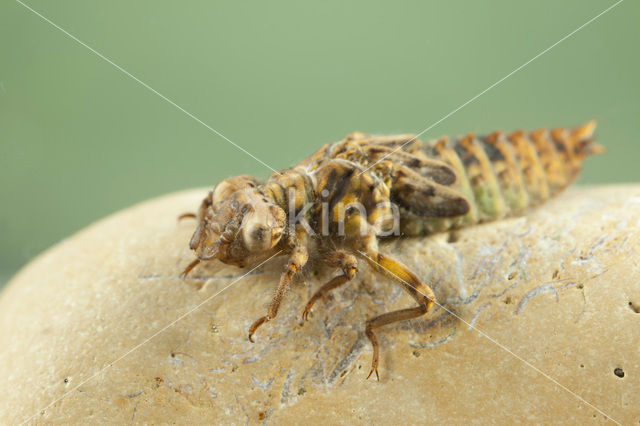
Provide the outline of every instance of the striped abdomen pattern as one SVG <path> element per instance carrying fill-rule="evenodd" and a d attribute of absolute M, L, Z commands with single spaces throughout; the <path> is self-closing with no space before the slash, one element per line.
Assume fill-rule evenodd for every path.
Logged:
<path fill-rule="evenodd" d="M 602 151 L 600 146 L 591 144 L 595 123 L 592 121 L 573 129 L 559 128 L 551 130 L 540 129 L 529 132 L 517 131 L 506 135 L 498 131 L 485 136 L 476 136 L 472 134 L 453 140 L 446 137 L 422 145 L 419 150 L 427 157 L 444 161 L 456 171 L 458 180 L 455 185 L 466 197 L 471 207 L 469 213 L 463 217 L 451 219 L 437 219 L 421 218 L 413 214 L 407 214 L 404 218 L 403 228 L 406 234 L 418 235 L 510 216 L 542 202 L 559 192 L 575 180 L 587 155 Z"/>

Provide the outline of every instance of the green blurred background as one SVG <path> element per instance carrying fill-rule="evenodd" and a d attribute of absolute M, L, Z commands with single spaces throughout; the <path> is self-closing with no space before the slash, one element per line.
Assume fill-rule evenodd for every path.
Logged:
<path fill-rule="evenodd" d="M 439 119 L 614 3 L 610 1 L 441 1 L 381 2 L 366 1 L 280 2 L 58 1 L 28 0 L 27 4 L 276 169 L 288 167 L 323 144 L 354 130 L 382 133 L 418 132 Z M 244 173 L 266 176 L 269 170 L 18 3 L 7 0 L 0 7 L 0 286 L 34 255 L 99 218 L 150 197 L 187 188 L 212 185 L 230 175 Z M 592 118 L 599 119 L 598 137 L 609 153 L 589 161 L 579 182 L 600 183 L 639 181 L 637 141 L 640 112 L 640 2 L 627 0 L 426 133 L 422 139 L 465 133 L 578 124 Z"/>

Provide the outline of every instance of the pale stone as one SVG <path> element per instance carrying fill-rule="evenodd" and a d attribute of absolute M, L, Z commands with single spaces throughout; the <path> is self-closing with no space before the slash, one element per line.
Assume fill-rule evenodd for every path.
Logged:
<path fill-rule="evenodd" d="M 392 241 L 383 245 L 383 251 L 397 256 L 432 285 L 440 301 L 452 314 L 439 307 L 422 319 L 390 326 L 378 332 L 381 342 L 381 381 L 367 380 L 372 351 L 363 333 L 364 321 L 373 315 L 414 304 L 396 285 L 374 275 L 362 262 L 359 279 L 318 302 L 308 323 L 301 324 L 301 311 L 309 296 L 336 271 L 307 271 L 285 299 L 277 319 L 258 329 L 255 345 L 246 339 L 250 322 L 264 314 L 285 259 L 279 257 L 241 279 L 247 271 L 215 262 L 199 268 L 184 282 L 178 275 L 193 258 L 187 247 L 194 221 L 176 222 L 178 214 L 196 209 L 206 190 L 192 190 L 152 200 L 106 218 L 42 254 L 19 273 L 0 295 L 0 420 L 5 424 L 28 420 L 37 423 L 137 422 L 154 423 L 287 423 L 307 421 L 347 423 L 436 422 L 440 423 L 605 422 L 605 414 L 624 424 L 639 424 L 640 412 L 640 185 L 573 189 L 522 217 L 467 228 L 453 234 Z"/>

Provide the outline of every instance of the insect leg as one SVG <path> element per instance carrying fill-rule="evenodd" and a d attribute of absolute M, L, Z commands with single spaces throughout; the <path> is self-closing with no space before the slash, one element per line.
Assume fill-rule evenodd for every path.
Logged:
<path fill-rule="evenodd" d="M 186 218 L 197 218 L 202 219 L 204 216 L 207 208 L 211 206 L 213 202 L 212 197 L 214 193 L 210 191 L 206 197 L 203 200 L 200 206 L 197 214 L 195 213 L 189 212 L 179 215 L 178 220 L 179 221 Z"/>
<path fill-rule="evenodd" d="M 377 380 L 379 380 L 378 370 L 379 344 L 374 329 L 396 322 L 407 320 L 419 317 L 427 313 L 435 301 L 435 296 L 431 288 L 420 280 L 417 276 L 406 267 L 398 261 L 390 257 L 370 248 L 364 256 L 365 258 L 375 270 L 393 279 L 403 287 L 414 299 L 418 304 L 418 306 L 394 311 L 383 314 L 367 320 L 366 324 L 365 333 L 372 345 L 374 351 L 373 356 L 371 370 L 367 378 L 368 378 L 375 372 Z"/>
<path fill-rule="evenodd" d="M 279 285 L 268 309 L 268 313 L 254 322 L 249 329 L 249 340 L 253 342 L 253 335 L 258 328 L 263 324 L 273 319 L 277 316 L 278 310 L 282 299 L 289 286 L 294 275 L 301 270 L 308 260 L 308 253 L 306 245 L 307 244 L 295 246 L 293 250 L 287 265 L 281 277 Z"/>
<path fill-rule="evenodd" d="M 180 276 L 184 279 L 189 273 L 192 270 L 201 262 L 201 260 L 197 258 L 189 264 L 181 274 Z"/>
<path fill-rule="evenodd" d="M 340 250 L 335 252 L 332 258 L 332 262 L 342 270 L 343 274 L 335 277 L 323 285 L 320 289 L 315 292 L 306 305 L 302 315 L 303 320 L 308 320 L 308 314 L 316 301 L 324 296 L 332 290 L 344 284 L 353 278 L 357 270 L 357 260 L 355 256 L 342 250 Z"/>
<path fill-rule="evenodd" d="M 184 213 L 178 216 L 178 221 L 181 221 L 182 219 L 189 218 L 197 218 L 197 216 L 195 213 L 187 212 L 188 213 Z"/>

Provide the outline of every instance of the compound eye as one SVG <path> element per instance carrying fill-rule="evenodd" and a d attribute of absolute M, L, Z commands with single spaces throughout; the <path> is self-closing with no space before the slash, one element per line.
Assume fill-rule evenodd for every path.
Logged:
<path fill-rule="evenodd" d="M 266 233 L 267 235 L 268 230 L 266 227 L 262 226 L 258 226 L 253 230 L 252 235 L 252 237 L 255 242 L 261 242 L 264 240 Z"/>
<path fill-rule="evenodd" d="M 254 251 L 258 251 L 265 250 L 270 248 L 270 229 L 263 224 L 253 223 L 245 229 L 245 243 L 248 249 Z"/>

